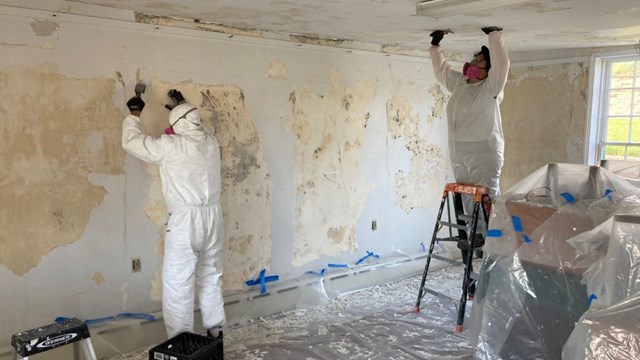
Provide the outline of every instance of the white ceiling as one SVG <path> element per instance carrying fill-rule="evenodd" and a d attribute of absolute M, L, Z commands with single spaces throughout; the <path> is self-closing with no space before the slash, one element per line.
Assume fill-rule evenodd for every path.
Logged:
<path fill-rule="evenodd" d="M 416 0 L 173 0 L 73 0 L 68 3 L 93 4 L 173 18 L 197 19 L 203 23 L 221 24 L 226 26 L 262 30 L 262 37 L 269 34 L 286 35 L 302 35 L 330 39 L 340 39 L 349 40 L 345 44 L 367 44 L 382 47 L 423 50 L 428 47 L 428 33 L 434 29 L 451 29 L 455 33 L 446 37 L 443 44 L 449 51 L 463 53 L 472 52 L 486 40 L 479 27 L 496 25 L 504 28 L 510 52 L 533 52 L 617 46 L 638 44 L 640 37 L 640 0 L 545 0 L 531 1 L 490 10 L 453 14 L 438 19 L 416 15 Z M 38 1 L 28 0 L 31 6 Z"/>

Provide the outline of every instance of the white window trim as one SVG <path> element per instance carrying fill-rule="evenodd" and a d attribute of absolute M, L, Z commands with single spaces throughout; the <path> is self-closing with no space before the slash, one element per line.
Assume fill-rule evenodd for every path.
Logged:
<path fill-rule="evenodd" d="M 589 76 L 589 90 L 586 135 L 584 159 L 586 164 L 593 165 L 598 164 L 603 149 L 600 141 L 604 127 L 601 121 L 604 117 L 605 112 L 608 106 L 608 99 L 605 99 L 605 89 L 609 89 L 609 83 L 608 64 L 614 61 L 629 59 L 630 60 L 639 61 L 640 53 L 637 48 L 635 52 L 627 50 L 618 52 L 595 54 L 591 56 Z"/>

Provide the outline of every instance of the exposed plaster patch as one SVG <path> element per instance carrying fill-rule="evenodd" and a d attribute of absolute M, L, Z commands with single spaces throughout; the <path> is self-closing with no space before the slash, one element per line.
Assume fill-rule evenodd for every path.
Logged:
<path fill-rule="evenodd" d="M 526 3 L 524 4 L 520 4 L 512 6 L 506 7 L 504 9 L 514 10 L 519 11 L 519 10 L 532 11 L 538 13 L 547 13 L 551 12 L 567 10 L 573 9 L 569 7 L 560 7 L 548 6 L 542 3 Z"/>
<path fill-rule="evenodd" d="M 286 66 L 282 60 L 276 58 L 276 59 L 272 60 L 267 70 L 267 75 L 269 78 L 278 79 L 286 79 L 287 75 L 287 70 Z"/>
<path fill-rule="evenodd" d="M 30 24 L 36 36 L 43 37 L 51 36 L 55 32 L 60 29 L 60 25 L 58 22 L 49 20 L 34 20 Z"/>
<path fill-rule="evenodd" d="M 294 207 L 294 217 L 293 266 L 303 265 L 322 256 L 335 256 L 343 252 L 356 250 L 355 228 L 357 220 L 363 209 L 370 188 L 360 170 L 360 162 L 362 147 L 362 140 L 368 117 L 365 109 L 373 95 L 373 85 L 369 82 L 360 82 L 350 89 L 340 84 L 338 72 L 333 71 L 331 75 L 331 84 L 327 94 L 323 95 L 314 94 L 308 84 L 300 85 L 290 96 L 290 103 L 292 110 L 292 120 L 291 127 L 295 135 L 294 160 L 294 181 L 296 197 Z"/>
<path fill-rule="evenodd" d="M 26 44 L 10 43 L 4 42 L 0 42 L 0 46 L 3 47 L 31 47 L 46 50 L 51 50 L 56 48 L 51 44 L 40 45 Z"/>
<path fill-rule="evenodd" d="M 135 21 L 141 23 L 157 25 L 171 26 L 175 24 L 176 20 L 170 17 L 153 15 L 139 12 L 135 12 Z"/>
<path fill-rule="evenodd" d="M 174 26 L 186 28 L 191 28 L 197 30 L 221 33 L 225 34 L 256 37 L 263 37 L 263 31 L 253 28 L 232 26 L 208 22 L 197 19 L 186 19 L 164 16 L 160 16 L 138 12 L 135 13 L 136 22 L 156 25 L 169 26 Z"/>
<path fill-rule="evenodd" d="M 93 275 L 92 280 L 92 281 L 96 283 L 98 286 L 105 282 L 106 280 L 103 274 L 99 272 L 97 272 Z"/>
<path fill-rule="evenodd" d="M 12 89 L 0 98 L 0 113 L 3 119 L 4 142 L 0 142 L 0 187 L 0 202 L 6 211 L 0 212 L 0 228 L 4 229 L 0 236 L 0 262 L 17 275 L 22 275 L 38 264 L 40 260 L 55 248 L 70 244 L 80 239 L 93 209 L 100 205 L 107 192 L 104 187 L 91 183 L 88 177 L 93 173 L 120 175 L 123 171 L 124 153 L 121 148 L 121 111 L 111 103 L 116 81 L 107 78 L 73 79 L 60 74 L 55 65 L 43 64 L 35 67 L 13 66 L 0 69 L 0 89 Z"/>
<path fill-rule="evenodd" d="M 161 301 L 162 299 L 162 290 L 163 286 L 162 279 L 162 267 L 160 267 L 154 272 L 154 276 L 151 282 L 150 299 L 156 301 Z"/>
<path fill-rule="evenodd" d="M 411 153 L 410 169 L 408 174 L 401 170 L 396 173 L 395 180 L 395 199 L 394 203 L 400 206 L 407 213 L 416 208 L 427 209 L 432 207 L 440 193 L 432 190 L 441 188 L 445 182 L 447 173 L 446 169 L 447 163 L 439 147 L 429 143 L 426 139 L 421 137 L 419 126 L 420 122 L 418 115 L 414 113 L 411 104 L 405 97 L 395 96 L 387 102 L 387 121 L 389 132 L 392 138 L 396 139 L 401 137 L 405 139 L 405 146 Z M 444 98 L 440 97 L 437 101 L 428 124 L 437 118 L 441 118 Z"/>
<path fill-rule="evenodd" d="M 550 162 L 566 163 L 581 163 L 583 159 L 586 109 L 587 109 L 588 69 L 584 63 L 573 63 L 519 68 L 512 68 L 505 90 L 505 99 L 501 106 L 503 129 L 505 136 L 505 160 L 501 178 L 501 188 L 509 188 L 525 176 L 541 166 Z M 532 101 L 531 94 L 535 94 L 535 101 Z"/>
<path fill-rule="evenodd" d="M 221 24 L 207 23 L 199 22 L 194 28 L 198 30 L 202 30 L 206 31 L 217 32 L 226 34 L 243 36 L 260 37 L 264 36 L 261 30 L 251 28 L 230 26 Z"/>
<path fill-rule="evenodd" d="M 182 92 L 186 99 L 198 107 L 201 113 L 204 125 L 215 134 L 220 146 L 222 162 L 222 190 L 221 201 L 224 219 L 225 249 L 224 280 L 226 289 L 241 289 L 245 280 L 254 275 L 256 271 L 270 266 L 271 259 L 270 196 L 271 182 L 264 159 L 264 151 L 255 126 L 244 103 L 244 95 L 241 89 L 233 85 L 204 85 L 189 83 L 173 85 L 154 80 L 150 82 L 144 97 L 147 104 L 141 118 L 146 133 L 159 137 L 168 125 L 168 114 L 163 105 L 168 102 L 167 91 L 175 87 Z M 157 167 L 146 166 L 152 180 L 149 190 L 149 202 L 146 208 L 148 216 L 158 228 L 160 243 L 164 236 L 164 225 L 166 221 L 166 212 L 161 191 L 161 184 Z M 152 285 L 161 287 L 161 279 L 156 279 Z M 159 289 L 154 289 L 151 296 L 156 296 Z"/>
<path fill-rule="evenodd" d="M 640 15 L 640 7 L 631 7 L 633 8 L 628 8 L 620 10 L 614 11 L 607 11 L 603 14 L 609 15 L 611 14 L 624 15 Z"/>
<path fill-rule="evenodd" d="M 337 39 L 323 38 L 314 36 L 302 35 L 290 35 L 289 37 L 292 41 L 300 43 L 317 45 L 328 46 L 338 46 L 342 45 L 346 42 L 350 42 L 350 40 L 342 39 Z"/>
<path fill-rule="evenodd" d="M 552 80 L 558 78 L 563 78 L 568 77 L 569 82 L 573 83 L 576 79 L 584 74 L 586 70 L 582 63 L 570 63 L 572 64 L 567 64 L 555 66 L 545 66 L 547 67 L 534 66 L 515 68 L 510 71 L 508 80 L 516 85 L 521 81 L 532 78 L 539 78 Z M 542 67 L 544 71 L 539 71 Z"/>
<path fill-rule="evenodd" d="M 399 46 L 400 45 L 383 45 L 381 48 L 381 52 L 388 54 L 392 54 L 412 56 L 425 56 L 429 53 L 427 51 L 421 50 L 415 48 Z"/>
<path fill-rule="evenodd" d="M 184 5 L 173 2 L 150 1 L 149 1 L 146 1 L 144 5 L 146 7 L 144 8 L 149 8 L 163 10 L 177 11 L 184 10 Z"/>

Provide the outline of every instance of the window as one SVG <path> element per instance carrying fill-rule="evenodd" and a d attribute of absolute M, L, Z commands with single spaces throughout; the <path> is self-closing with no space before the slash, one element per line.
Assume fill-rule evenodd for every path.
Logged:
<path fill-rule="evenodd" d="M 588 163 L 592 164 L 602 160 L 621 160 L 640 161 L 640 56 L 618 56 L 614 57 L 600 57 L 591 62 L 594 75 L 592 82 L 592 91 L 591 121 L 589 141 L 589 148 L 587 156 Z"/>

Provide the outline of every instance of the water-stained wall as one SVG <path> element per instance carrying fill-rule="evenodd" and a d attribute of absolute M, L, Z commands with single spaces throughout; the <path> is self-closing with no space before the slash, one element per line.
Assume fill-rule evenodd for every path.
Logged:
<path fill-rule="evenodd" d="M 446 95 L 435 84 L 428 59 L 339 50 L 317 45 L 250 39 L 206 31 L 176 29 L 134 20 L 118 22 L 92 17 L 14 9 L 11 14 L 0 13 L 1 24 L 13 30 L 0 35 L 0 87 L 0 118 L 5 140 L 0 145 L 2 199 L 0 247 L 0 339 L 8 339 L 12 333 L 51 322 L 56 316 L 73 316 L 88 320 L 124 312 L 150 312 L 160 310 L 162 251 L 166 218 L 158 170 L 121 151 L 121 122 L 136 81 L 147 82 L 142 119 L 144 133 L 159 137 L 167 125 L 167 90 L 177 88 L 201 110 L 205 126 L 217 136 L 221 147 L 225 254 L 225 291 L 243 291 L 245 281 L 264 269 L 286 281 L 333 263 L 353 263 L 370 250 L 383 257 L 397 249 L 418 253 L 433 224 L 439 195 L 450 176 L 443 111 Z M 141 271 L 132 273 L 132 259 L 140 259 Z"/>
<path fill-rule="evenodd" d="M 588 100 L 588 66 L 584 63 L 571 63 L 511 68 L 505 91 L 505 97 L 501 106 L 505 144 L 505 161 L 501 178 L 501 189 L 505 191 L 520 180 L 545 164 L 554 162 L 565 163 L 582 163 L 584 155 L 587 104 Z"/>

